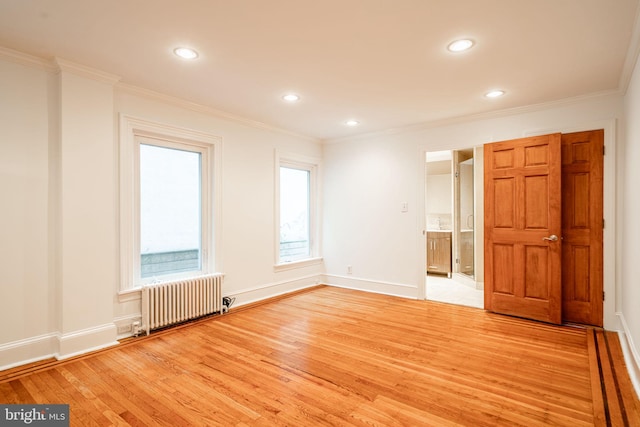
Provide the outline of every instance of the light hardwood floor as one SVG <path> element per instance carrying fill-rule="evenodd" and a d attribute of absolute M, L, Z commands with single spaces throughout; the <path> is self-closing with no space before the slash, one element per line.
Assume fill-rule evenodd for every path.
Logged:
<path fill-rule="evenodd" d="M 640 425 L 637 399 L 617 370 L 621 364 L 616 340 L 599 331 L 553 326 L 486 312 L 480 309 L 406 299 L 323 286 L 301 293 L 162 332 L 84 357 L 0 374 L 0 403 L 70 403 L 71 425 L 149 425 L 296 426 L 314 425 L 359 426 L 497 426 L 543 426 Z"/>

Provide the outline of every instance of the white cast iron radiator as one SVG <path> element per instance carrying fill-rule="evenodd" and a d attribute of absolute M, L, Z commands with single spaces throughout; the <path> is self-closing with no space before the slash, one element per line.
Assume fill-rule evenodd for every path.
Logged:
<path fill-rule="evenodd" d="M 178 281 L 153 284 L 142 286 L 142 315 L 144 323 L 143 327 L 148 335 L 151 330 L 161 328 L 214 313 L 222 313 L 222 288 L 223 274 L 217 273 Z"/>

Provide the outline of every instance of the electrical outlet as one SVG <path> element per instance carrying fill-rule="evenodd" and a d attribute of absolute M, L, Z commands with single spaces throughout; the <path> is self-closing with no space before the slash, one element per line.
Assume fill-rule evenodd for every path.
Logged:
<path fill-rule="evenodd" d="M 347 274 L 352 274 L 352 267 L 353 266 L 349 265 L 347 267 Z"/>

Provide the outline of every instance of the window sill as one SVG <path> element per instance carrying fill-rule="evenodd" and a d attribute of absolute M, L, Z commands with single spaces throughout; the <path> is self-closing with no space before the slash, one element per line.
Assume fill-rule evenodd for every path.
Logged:
<path fill-rule="evenodd" d="M 295 261 L 284 263 L 274 265 L 274 271 L 277 272 L 289 270 L 311 266 L 320 264 L 324 261 L 322 257 L 315 258 L 311 258 Z"/>

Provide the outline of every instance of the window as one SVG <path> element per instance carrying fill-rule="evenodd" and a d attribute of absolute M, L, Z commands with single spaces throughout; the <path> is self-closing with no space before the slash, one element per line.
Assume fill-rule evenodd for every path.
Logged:
<path fill-rule="evenodd" d="M 278 170 L 277 175 L 278 198 L 277 203 L 277 263 L 279 267 L 297 265 L 313 262 L 319 262 L 318 227 L 317 202 L 318 162 L 312 159 L 297 159 L 289 157 L 277 157 Z"/>
<path fill-rule="evenodd" d="M 120 301 L 136 298 L 134 291 L 144 284 L 160 280 L 173 280 L 215 272 L 221 268 L 217 249 L 220 245 L 220 156 L 221 142 L 220 138 L 204 133 L 150 122 L 122 115 L 120 132 L 120 268 L 121 274 Z"/>
<path fill-rule="evenodd" d="M 280 262 L 288 262 L 311 257 L 310 216 L 310 171 L 281 166 L 280 171 L 280 239 L 279 252 Z"/>
<path fill-rule="evenodd" d="M 138 217 L 139 233 L 139 268 L 141 283 L 149 278 L 153 280 L 166 276 L 173 276 L 191 272 L 203 272 L 203 246 L 206 247 L 206 240 L 201 233 L 206 227 L 206 217 L 203 213 L 203 200 L 207 198 L 203 191 L 203 167 L 206 176 L 206 165 L 200 148 L 183 146 L 140 137 L 139 142 L 139 213 Z"/>

